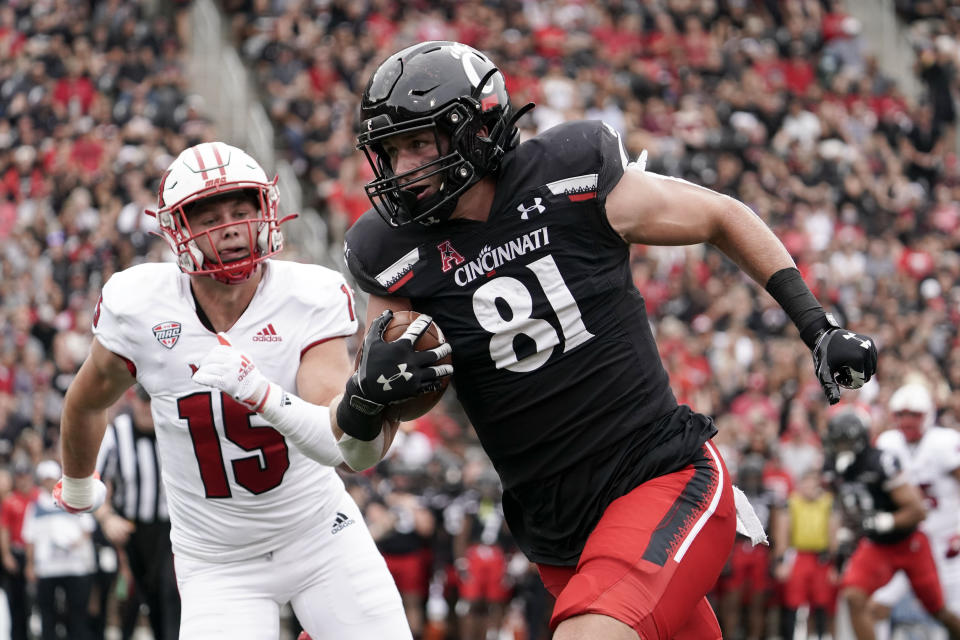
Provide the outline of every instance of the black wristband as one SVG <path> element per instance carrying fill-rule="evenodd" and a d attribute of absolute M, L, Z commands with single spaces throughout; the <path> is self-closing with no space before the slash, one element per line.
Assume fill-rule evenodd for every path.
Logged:
<path fill-rule="evenodd" d="M 345 391 L 338 405 L 336 413 L 338 427 L 346 434 L 359 440 L 368 441 L 375 439 L 382 429 L 383 415 L 383 406 L 379 404 L 368 400 L 359 394 L 359 389 L 352 377 L 348 381 Z"/>
<path fill-rule="evenodd" d="M 773 274 L 766 284 L 765 288 L 784 310 L 798 329 L 802 340 L 811 350 L 816 346 L 816 342 L 820 334 L 833 326 L 823 308 L 812 293 L 797 269 L 791 267 L 782 269 Z"/>

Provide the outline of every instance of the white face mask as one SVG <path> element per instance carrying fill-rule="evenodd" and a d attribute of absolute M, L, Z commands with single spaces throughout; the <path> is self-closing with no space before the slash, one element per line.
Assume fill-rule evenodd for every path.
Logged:
<path fill-rule="evenodd" d="M 837 472 L 842 474 L 854 461 L 856 457 L 855 453 L 851 451 L 842 451 L 837 454 L 835 462 L 835 468 Z"/>

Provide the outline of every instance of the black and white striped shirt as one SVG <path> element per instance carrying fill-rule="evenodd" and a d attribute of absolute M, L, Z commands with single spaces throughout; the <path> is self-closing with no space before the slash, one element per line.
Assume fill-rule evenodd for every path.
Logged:
<path fill-rule="evenodd" d="M 107 428 L 98 456 L 96 468 L 105 482 L 113 482 L 112 506 L 117 513 L 134 522 L 148 523 L 169 521 L 166 499 L 161 479 L 161 473 L 156 438 L 154 432 L 146 433 L 135 429 L 130 413 L 120 413 Z"/>

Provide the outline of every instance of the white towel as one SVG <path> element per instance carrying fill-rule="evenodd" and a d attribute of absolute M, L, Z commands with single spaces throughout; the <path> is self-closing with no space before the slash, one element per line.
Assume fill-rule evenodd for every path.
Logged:
<path fill-rule="evenodd" d="M 758 544 L 769 544 L 767 536 L 764 530 L 763 526 L 744 492 L 734 485 L 733 488 L 736 510 L 736 529 L 738 533 L 749 537 L 754 546 Z"/>

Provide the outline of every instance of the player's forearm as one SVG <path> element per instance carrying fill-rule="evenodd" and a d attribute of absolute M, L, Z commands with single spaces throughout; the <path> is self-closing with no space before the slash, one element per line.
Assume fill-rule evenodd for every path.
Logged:
<path fill-rule="evenodd" d="M 290 441 L 302 452 L 315 461 L 327 466 L 336 466 L 343 461 L 336 443 L 331 426 L 328 407 L 311 403 L 283 389 L 275 383 L 270 383 L 268 392 L 261 404 L 260 413 L 273 427 Z"/>
<path fill-rule="evenodd" d="M 91 476 L 95 470 L 97 456 L 107 424 L 106 409 L 86 409 L 76 406 L 76 403 L 71 401 L 68 392 L 61 418 L 61 443 L 63 470 L 63 475 L 72 478 L 85 478 Z"/>
<path fill-rule="evenodd" d="M 922 504 L 912 504 L 900 508 L 893 512 L 893 517 L 894 529 L 898 530 L 911 528 L 920 524 L 926 518 L 926 510 Z"/>
<path fill-rule="evenodd" d="M 784 310 L 797 328 L 804 342 L 812 350 L 822 332 L 832 326 L 822 306 L 803 279 L 788 251 L 761 219 L 742 203 L 731 198 L 725 198 L 727 205 L 722 214 L 713 217 L 716 221 L 716 228 L 711 235 L 711 243 L 715 245 L 768 292 Z"/>
<path fill-rule="evenodd" d="M 803 341 L 812 351 L 816 345 L 817 338 L 832 325 L 822 306 L 805 283 L 792 258 L 780 241 L 759 217 L 743 204 L 731 198 L 725 198 L 727 205 L 725 213 L 714 217 L 717 221 L 715 230 L 711 237 L 711 243 L 715 245 L 768 292 L 784 310 L 797 328 Z"/>
<path fill-rule="evenodd" d="M 765 286 L 772 275 L 782 269 L 795 267 L 794 261 L 782 243 L 763 221 L 744 204 L 732 198 L 723 197 L 723 204 L 718 203 L 718 213 L 714 216 L 714 225 L 708 242 L 716 247 L 761 286 Z"/>

